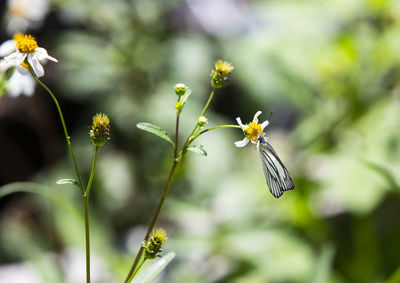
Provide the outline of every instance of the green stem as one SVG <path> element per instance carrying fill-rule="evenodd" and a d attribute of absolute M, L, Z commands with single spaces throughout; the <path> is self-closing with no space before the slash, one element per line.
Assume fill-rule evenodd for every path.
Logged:
<path fill-rule="evenodd" d="M 203 109 L 203 110 L 200 115 L 201 116 L 203 116 L 209 107 L 210 104 L 214 96 L 216 90 L 214 87 L 213 89 L 205 106 Z"/>
<path fill-rule="evenodd" d="M 174 156 L 174 158 L 175 160 L 178 156 L 178 140 L 179 124 L 179 119 L 180 115 L 178 110 L 177 112 L 176 121 L 175 138 Z"/>
<path fill-rule="evenodd" d="M 57 108 L 58 112 L 63 128 L 68 148 L 75 170 L 76 175 L 78 179 L 78 182 L 80 190 L 83 196 L 85 192 L 84 192 L 80 175 L 76 161 L 72 148 L 70 140 L 70 137 L 68 133 L 63 115 L 59 104 L 58 101 L 55 96 L 52 92 L 36 75 L 33 71 L 32 68 L 28 62 L 28 64 L 29 70 L 32 75 L 38 84 L 39 84 L 49 93 L 55 104 Z"/>
<path fill-rule="evenodd" d="M 197 122 L 189 136 L 185 142 L 183 147 L 179 155 L 178 159 L 183 158 L 184 153 L 185 153 L 187 148 L 191 143 L 193 140 L 193 136 L 196 131 L 197 130 L 199 126 Z M 204 115 L 208 109 L 213 98 L 216 90 L 214 87 L 213 89 L 206 104 L 203 109 L 199 117 Z"/>
<path fill-rule="evenodd" d="M 85 226 L 85 242 L 86 262 L 86 282 L 89 283 L 90 283 L 90 239 L 89 220 L 89 199 L 87 195 L 85 196 L 84 197 L 84 206 Z"/>
<path fill-rule="evenodd" d="M 132 279 L 140 269 L 142 265 L 143 265 L 146 260 L 145 256 L 144 258 L 143 256 L 141 261 L 140 259 L 140 262 L 135 269 L 132 275 Z"/>
<path fill-rule="evenodd" d="M 87 187 L 83 196 L 84 200 L 84 205 L 85 227 L 85 241 L 86 263 L 86 283 L 90 283 L 90 235 L 89 214 L 89 200 L 90 192 L 94 177 L 96 164 L 97 160 L 98 151 L 99 147 L 97 146 L 96 145 L 94 155 L 91 172 Z"/>
<path fill-rule="evenodd" d="M 149 238 L 159 217 L 162 208 L 170 188 L 173 176 L 175 172 L 175 170 L 179 162 L 175 159 L 171 168 L 170 171 L 169 175 L 160 199 L 156 209 L 156 211 L 148 227 L 146 235 L 143 242 L 146 242 Z M 124 282 L 126 283 L 131 282 L 132 279 L 139 263 L 142 256 L 144 249 L 142 245 Z"/>
<path fill-rule="evenodd" d="M 95 146 L 95 150 L 94 155 L 92 166 L 91 173 L 88 183 L 87 188 L 86 188 L 84 196 L 85 196 L 89 197 L 91 188 L 93 182 L 95 170 L 97 159 L 98 152 L 99 146 Z"/>
<path fill-rule="evenodd" d="M 217 129 L 226 128 L 237 128 L 241 129 L 242 128 L 238 125 L 222 125 L 214 127 L 206 129 L 205 129 L 201 131 L 193 137 L 192 141 L 194 141 L 196 139 L 201 135 L 207 132 L 212 131 Z"/>

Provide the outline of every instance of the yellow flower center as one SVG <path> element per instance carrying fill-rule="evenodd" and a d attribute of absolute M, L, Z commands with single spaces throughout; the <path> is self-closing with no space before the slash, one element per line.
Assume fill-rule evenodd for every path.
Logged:
<path fill-rule="evenodd" d="M 21 35 L 17 36 L 14 36 L 15 41 L 16 39 L 17 45 L 17 49 L 22 53 L 33 53 L 38 46 L 38 45 L 35 39 L 32 35 Z"/>
<path fill-rule="evenodd" d="M 258 137 L 260 134 L 264 134 L 263 129 L 262 129 L 260 124 L 253 122 L 251 122 L 248 126 L 248 127 L 245 132 L 247 136 L 247 138 L 254 142 L 257 142 Z"/>

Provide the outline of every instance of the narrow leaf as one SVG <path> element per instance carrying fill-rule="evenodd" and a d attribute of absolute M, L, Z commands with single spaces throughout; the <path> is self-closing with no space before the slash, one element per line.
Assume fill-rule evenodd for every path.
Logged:
<path fill-rule="evenodd" d="M 139 122 L 136 126 L 141 130 L 149 132 L 162 138 L 167 141 L 173 145 L 174 145 L 174 143 L 171 139 L 166 131 L 162 128 L 153 124 L 145 122 Z"/>
<path fill-rule="evenodd" d="M 61 179 L 56 181 L 56 184 L 61 185 L 70 184 L 74 185 L 79 186 L 78 182 L 77 181 L 73 179 L 68 179 L 69 178 L 65 179 Z"/>
<path fill-rule="evenodd" d="M 71 200 L 64 195 L 60 193 L 60 190 L 55 190 L 43 185 L 27 182 L 18 182 L 14 183 L 10 183 L 6 185 L 0 187 L 0 198 L 4 197 L 11 194 L 21 192 L 26 192 L 40 195 L 55 202 L 57 206 L 63 208 L 74 216 L 80 221 L 83 221 L 83 216 L 79 209 L 75 205 Z"/>
<path fill-rule="evenodd" d="M 180 101 L 182 101 L 183 103 L 187 103 L 186 102 L 191 94 L 191 90 L 192 89 L 188 88 L 185 93 L 181 98 Z"/>
<path fill-rule="evenodd" d="M 192 146 L 186 149 L 200 155 L 205 156 L 207 156 L 207 153 L 203 145 L 196 145 Z"/>
<path fill-rule="evenodd" d="M 157 260 L 147 269 L 142 273 L 138 275 L 136 279 L 133 280 L 133 283 L 149 283 L 153 280 L 162 272 L 175 256 L 175 252 L 169 252 L 169 253 Z"/>

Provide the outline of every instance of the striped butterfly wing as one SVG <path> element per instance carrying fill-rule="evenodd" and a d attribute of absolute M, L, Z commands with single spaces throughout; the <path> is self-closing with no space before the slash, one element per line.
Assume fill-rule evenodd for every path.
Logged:
<path fill-rule="evenodd" d="M 270 191 L 274 197 L 279 198 L 283 193 L 285 191 L 294 189 L 294 184 L 291 178 L 289 173 L 278 156 L 275 151 L 269 143 L 264 139 L 259 145 L 259 151 L 261 158 L 263 169 L 266 179 L 266 181 Z"/>

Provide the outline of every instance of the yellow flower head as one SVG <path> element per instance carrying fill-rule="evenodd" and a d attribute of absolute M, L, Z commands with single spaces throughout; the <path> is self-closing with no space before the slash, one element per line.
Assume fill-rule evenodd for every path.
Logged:
<path fill-rule="evenodd" d="M 145 252 L 145 258 L 149 259 L 153 259 L 158 256 L 159 256 L 158 253 L 161 252 L 161 248 L 163 244 L 168 240 L 167 235 L 165 230 L 161 228 L 158 229 L 153 231 L 152 235 L 143 245 Z"/>
<path fill-rule="evenodd" d="M 38 45 L 36 39 L 31 35 L 16 34 L 15 36 L 14 34 L 14 40 L 16 40 L 17 49 L 22 53 L 28 54 L 29 53 L 34 53 L 36 48 L 38 47 Z"/>
<path fill-rule="evenodd" d="M 102 113 L 97 113 L 93 118 L 92 128 L 90 132 L 90 135 L 91 141 L 94 145 L 98 146 L 102 146 L 109 137 L 110 133 L 110 121 L 107 115 Z"/>
<path fill-rule="evenodd" d="M 215 62 L 215 68 L 214 72 L 218 73 L 220 76 L 224 76 L 225 77 L 230 74 L 233 70 L 234 68 L 231 63 L 221 60 L 219 60 Z"/>
<path fill-rule="evenodd" d="M 226 80 L 227 80 L 228 75 L 232 72 L 234 68 L 231 63 L 225 61 L 219 60 L 215 62 L 215 67 L 213 71 L 212 69 L 212 78 L 211 83 L 214 88 L 221 88 Z"/>

